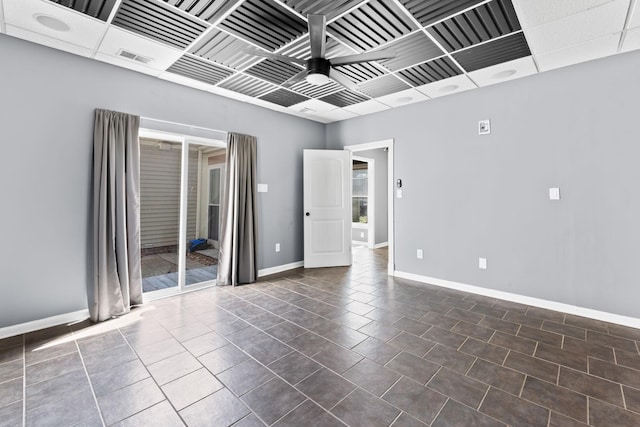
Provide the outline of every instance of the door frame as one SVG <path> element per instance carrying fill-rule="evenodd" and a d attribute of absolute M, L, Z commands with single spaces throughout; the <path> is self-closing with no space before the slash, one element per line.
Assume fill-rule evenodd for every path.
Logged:
<path fill-rule="evenodd" d="M 352 151 L 352 154 L 361 151 L 383 148 L 387 148 L 388 180 L 388 265 L 387 269 L 389 275 L 393 276 L 395 271 L 395 256 L 394 219 L 394 143 L 394 139 L 389 139 L 371 142 L 344 146 L 344 150 Z"/>

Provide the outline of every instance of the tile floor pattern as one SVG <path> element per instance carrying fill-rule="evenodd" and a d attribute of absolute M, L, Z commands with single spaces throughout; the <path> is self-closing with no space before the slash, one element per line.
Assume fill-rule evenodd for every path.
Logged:
<path fill-rule="evenodd" d="M 97 325 L 67 326 L 0 340 L 0 426 L 105 426 L 229 426 L 466 426 L 640 426 L 640 330 L 385 276 L 385 251 L 358 250 L 359 262 L 350 268 L 299 270 L 253 285 L 234 288 L 212 288 L 156 301 L 120 318 Z"/>

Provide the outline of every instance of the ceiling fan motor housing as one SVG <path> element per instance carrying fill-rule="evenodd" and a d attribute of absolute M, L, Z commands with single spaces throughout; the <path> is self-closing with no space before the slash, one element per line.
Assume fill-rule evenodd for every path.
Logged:
<path fill-rule="evenodd" d="M 329 76 L 331 65 L 330 60 L 323 58 L 312 58 L 307 61 L 307 69 L 309 74 L 322 74 L 326 76 Z"/>

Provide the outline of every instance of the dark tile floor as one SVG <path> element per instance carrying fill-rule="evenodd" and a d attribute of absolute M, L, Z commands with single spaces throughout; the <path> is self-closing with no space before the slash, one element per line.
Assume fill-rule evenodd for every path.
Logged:
<path fill-rule="evenodd" d="M 183 426 L 402 426 L 640 426 L 640 330 L 385 276 L 386 251 L 357 249 L 354 267 L 295 271 L 257 284 L 232 288 L 211 288 L 150 303 L 123 317 L 97 325 L 63 326 L 0 341 L 0 426 Z"/>

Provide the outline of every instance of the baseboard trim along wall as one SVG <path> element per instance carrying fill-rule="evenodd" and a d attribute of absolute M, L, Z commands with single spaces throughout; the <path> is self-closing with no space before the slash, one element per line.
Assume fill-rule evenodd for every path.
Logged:
<path fill-rule="evenodd" d="M 262 277 L 274 274 L 283 272 L 294 269 L 299 268 L 304 266 L 304 261 L 296 262 L 278 266 L 262 269 L 258 271 L 258 277 Z"/>
<path fill-rule="evenodd" d="M 438 286 L 482 295 L 528 305 L 567 313 L 579 316 L 585 317 L 635 328 L 640 328 L 640 319 L 572 305 L 568 304 L 505 292 L 457 282 L 409 273 L 399 271 L 395 271 L 393 275 L 397 277 Z"/>
<path fill-rule="evenodd" d="M 75 323 L 89 318 L 89 313 L 88 309 L 84 309 L 78 311 L 57 315 L 6 327 L 0 329 L 0 339 L 6 338 L 56 326 L 67 323 Z"/>
<path fill-rule="evenodd" d="M 374 249 L 383 248 L 381 247 L 386 247 L 388 246 L 388 242 L 381 242 L 383 243 L 379 243 L 374 245 Z"/>

